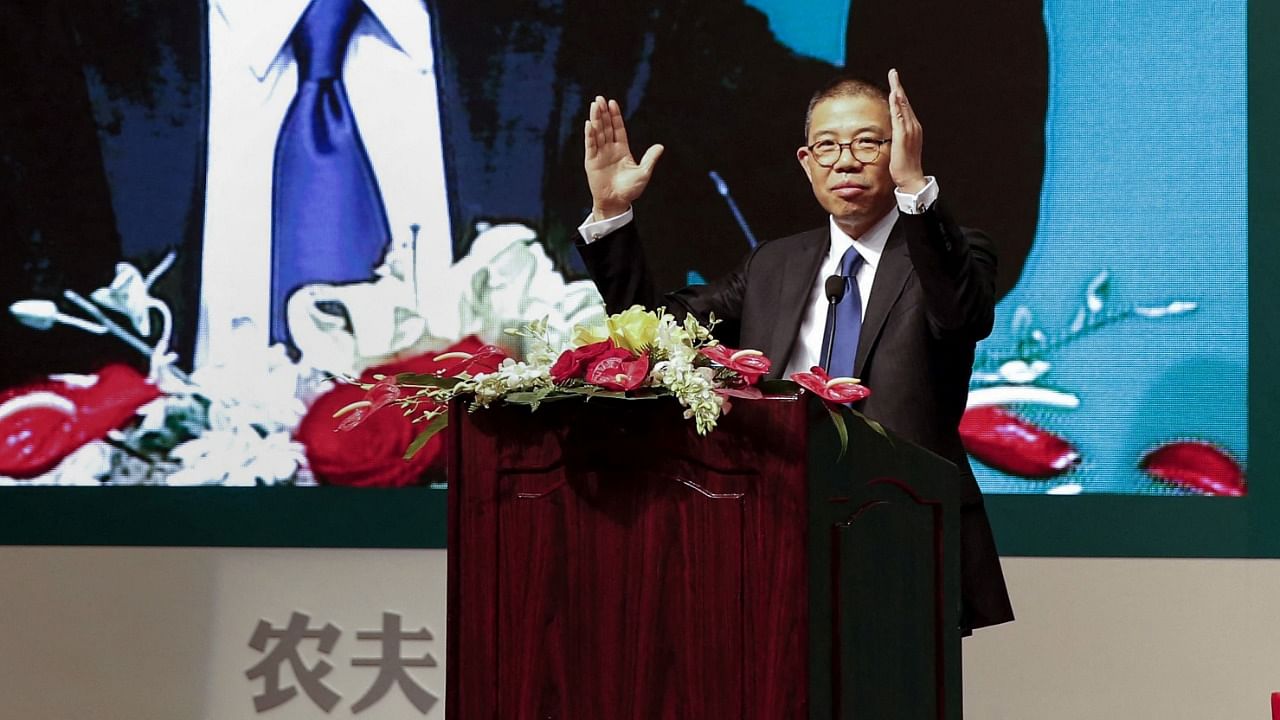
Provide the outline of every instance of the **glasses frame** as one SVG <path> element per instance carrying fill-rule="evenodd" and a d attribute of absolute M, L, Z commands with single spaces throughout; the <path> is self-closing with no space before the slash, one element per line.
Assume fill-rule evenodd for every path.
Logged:
<path fill-rule="evenodd" d="M 846 142 L 839 142 L 828 139 L 820 140 L 806 146 L 815 162 L 825 168 L 831 168 L 838 164 L 846 149 L 854 160 L 863 164 L 871 164 L 877 161 L 883 152 L 883 146 L 891 142 L 892 138 L 879 139 L 865 138 L 860 138 Z M 816 146 L 828 142 L 834 143 L 837 147 L 837 153 L 830 163 L 824 163 L 818 157 Z M 860 156 L 854 146 L 857 143 L 866 143 L 871 142 L 876 143 L 875 154 L 869 158 L 864 158 Z"/>

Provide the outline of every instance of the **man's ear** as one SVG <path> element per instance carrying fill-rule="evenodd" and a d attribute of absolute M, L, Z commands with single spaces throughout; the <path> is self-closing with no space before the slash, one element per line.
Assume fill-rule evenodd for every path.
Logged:
<path fill-rule="evenodd" d="M 802 146 L 796 150 L 796 157 L 807 178 L 812 182 L 811 167 L 807 161 L 811 151 L 806 147 Z"/>

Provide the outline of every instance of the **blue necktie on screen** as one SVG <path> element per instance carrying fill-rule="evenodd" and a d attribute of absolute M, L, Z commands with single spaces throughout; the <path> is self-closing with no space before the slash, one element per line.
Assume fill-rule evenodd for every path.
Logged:
<path fill-rule="evenodd" d="M 847 377 L 853 374 L 861 327 L 861 300 L 857 283 L 854 275 L 862 261 L 862 257 L 853 246 L 850 246 L 841 258 L 840 273 L 844 280 L 844 295 L 836 306 L 833 318 L 834 328 L 828 372 L 831 377 Z M 826 356 L 825 340 L 822 356 Z M 824 333 L 824 338 L 831 336 L 831 333 Z"/>
<path fill-rule="evenodd" d="M 298 89 L 282 124 L 275 151 L 272 223 L 271 341 L 292 345 L 286 321 L 286 301 L 297 288 L 310 283 L 339 283 L 367 279 L 384 254 L 389 237 L 389 227 L 378 186 L 358 131 L 341 76 L 347 45 L 366 6 L 359 0 L 313 0 L 290 37 L 298 69 Z"/>

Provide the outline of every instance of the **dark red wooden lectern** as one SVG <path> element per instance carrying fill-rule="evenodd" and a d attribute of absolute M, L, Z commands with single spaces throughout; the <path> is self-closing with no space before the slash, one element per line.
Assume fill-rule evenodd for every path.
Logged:
<path fill-rule="evenodd" d="M 532 413 L 525 407 L 497 407 L 469 414 L 458 404 L 451 413 L 449 510 L 447 716 L 450 720 L 735 720 L 959 718 L 961 714 L 958 615 L 958 493 L 954 466 L 906 442 L 881 434 L 857 414 L 844 411 L 850 442 L 842 460 L 835 426 L 814 398 L 790 396 L 738 402 L 709 437 L 698 437 L 673 399 L 552 401 Z"/>

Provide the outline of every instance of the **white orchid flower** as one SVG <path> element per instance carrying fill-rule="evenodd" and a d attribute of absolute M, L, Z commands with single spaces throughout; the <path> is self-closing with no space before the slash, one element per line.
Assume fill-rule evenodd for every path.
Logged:
<path fill-rule="evenodd" d="M 54 302 L 49 300 L 29 299 L 15 302 L 11 304 L 10 311 L 18 321 L 27 326 L 39 330 L 48 330 L 58 323 L 70 325 L 95 334 L 103 334 L 107 332 L 106 327 L 60 312 Z"/>
<path fill-rule="evenodd" d="M 150 311 L 162 303 L 151 296 L 149 287 L 142 273 L 130 263 L 122 262 L 116 264 L 116 274 L 109 286 L 94 290 L 90 296 L 93 301 L 106 308 L 117 312 L 128 318 L 136 330 L 144 337 L 149 337 L 151 333 Z"/>

